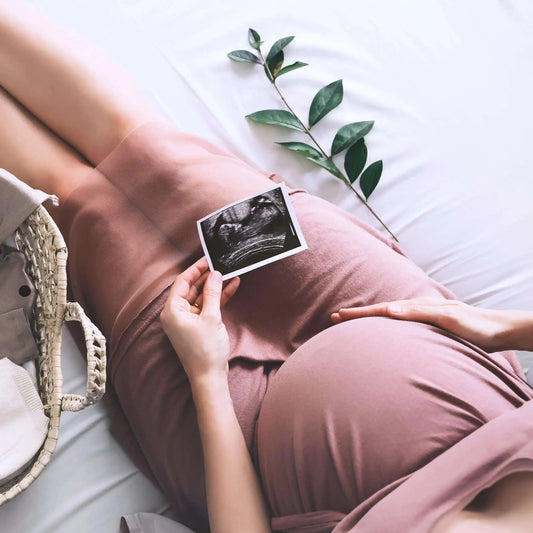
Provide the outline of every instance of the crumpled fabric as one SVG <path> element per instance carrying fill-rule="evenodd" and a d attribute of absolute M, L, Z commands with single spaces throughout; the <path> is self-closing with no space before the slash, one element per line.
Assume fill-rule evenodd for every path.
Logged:
<path fill-rule="evenodd" d="M 4 245 L 0 245 L 0 357 L 7 357 L 16 364 L 22 364 L 38 356 L 39 352 L 30 327 L 31 312 L 35 299 L 36 291 L 32 282 L 25 271 L 26 260 L 23 254 L 15 249 Z"/>
<path fill-rule="evenodd" d="M 0 169 L 0 243 L 4 242 L 15 230 L 35 209 L 39 205 L 50 199 L 55 206 L 58 202 L 57 197 L 36 189 L 32 188 L 4 169 Z"/>
<path fill-rule="evenodd" d="M 29 325 L 30 314 L 35 298 L 35 287 L 25 272 L 26 260 L 23 254 L 17 250 L 2 243 L 8 239 L 22 222 L 43 202 L 50 200 L 57 206 L 57 197 L 32 188 L 4 169 L 0 169 L 0 358 L 7 357 L 17 364 L 22 364 L 38 356 L 38 350 Z"/>

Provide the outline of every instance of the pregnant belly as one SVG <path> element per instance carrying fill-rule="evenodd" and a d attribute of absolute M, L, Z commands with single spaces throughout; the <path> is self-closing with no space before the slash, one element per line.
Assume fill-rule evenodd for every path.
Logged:
<path fill-rule="evenodd" d="M 514 389 L 513 377 L 490 356 L 427 325 L 382 318 L 365 318 L 332 326 L 302 345 L 277 372 L 267 390 L 258 421 L 257 438 L 259 465 L 266 493 L 275 516 L 293 515 L 326 509 L 347 513 L 366 500 L 396 484 L 489 420 L 519 405 L 524 401 Z"/>

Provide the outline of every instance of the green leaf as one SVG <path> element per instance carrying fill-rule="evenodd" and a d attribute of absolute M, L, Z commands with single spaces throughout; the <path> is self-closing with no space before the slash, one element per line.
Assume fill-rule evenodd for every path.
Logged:
<path fill-rule="evenodd" d="M 259 123 L 279 126 L 300 131 L 305 131 L 305 129 L 294 115 L 288 111 L 282 110 L 262 110 L 246 116 L 246 118 Z"/>
<path fill-rule="evenodd" d="M 280 39 L 274 43 L 269 52 L 266 58 L 267 62 L 274 57 L 280 52 L 294 39 L 294 36 L 291 36 Z"/>
<path fill-rule="evenodd" d="M 277 77 L 278 77 L 291 71 L 300 68 L 307 66 L 309 64 L 297 61 L 296 62 L 283 68 L 278 72 Z"/>
<path fill-rule="evenodd" d="M 277 144 L 283 147 L 296 152 L 300 153 L 308 158 L 321 158 L 322 156 L 320 152 L 313 147 L 305 143 L 299 142 L 278 142 Z"/>
<path fill-rule="evenodd" d="M 351 184 L 355 182 L 364 168 L 367 160 L 367 149 L 364 138 L 360 139 L 349 148 L 345 156 L 344 167 Z"/>
<path fill-rule="evenodd" d="M 313 99 L 309 112 L 309 127 L 311 127 L 323 118 L 328 113 L 342 102 L 343 96 L 343 87 L 342 80 L 338 80 L 320 89 Z"/>
<path fill-rule="evenodd" d="M 251 46 L 255 49 L 259 49 L 262 42 L 260 39 L 260 34 L 259 36 L 258 32 L 251 28 L 249 28 L 248 33 L 248 39 Z"/>
<path fill-rule="evenodd" d="M 267 59 L 266 62 L 268 66 L 268 69 L 272 77 L 273 78 L 277 78 L 276 77 L 282 66 L 284 59 L 284 54 L 281 50 L 279 53 L 270 59 Z M 268 71 L 267 74 L 268 76 Z"/>
<path fill-rule="evenodd" d="M 376 187 L 381 177 L 382 172 L 383 168 L 383 164 L 382 160 L 380 160 L 375 162 L 368 166 L 361 176 L 360 181 L 360 186 L 363 193 L 367 200 Z"/>
<path fill-rule="evenodd" d="M 339 153 L 363 137 L 372 129 L 374 122 L 372 121 L 363 121 L 349 124 L 340 128 L 334 138 L 331 151 L 333 155 Z"/>
<path fill-rule="evenodd" d="M 239 62 L 256 63 L 261 63 L 261 61 L 256 55 L 251 52 L 244 50 L 236 50 L 226 54 L 231 60 Z"/>
<path fill-rule="evenodd" d="M 317 165 L 325 169 L 336 177 L 340 179 L 346 183 L 346 180 L 340 171 L 333 162 L 329 159 L 319 156 L 321 157 L 308 157 L 307 159 Z"/>

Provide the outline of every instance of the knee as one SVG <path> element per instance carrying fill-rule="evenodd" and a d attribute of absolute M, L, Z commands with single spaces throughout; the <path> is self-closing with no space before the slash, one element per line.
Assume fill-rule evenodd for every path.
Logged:
<path fill-rule="evenodd" d="M 61 165 L 58 161 L 55 166 L 49 166 L 41 175 L 37 184 L 32 185 L 58 197 L 59 201 L 57 207 L 49 203 L 45 206 L 47 210 L 63 234 L 64 238 L 67 239 L 68 228 L 66 210 L 66 200 L 70 195 L 87 177 L 90 172 L 94 171 L 94 167 L 80 161 L 66 160 Z"/>
<path fill-rule="evenodd" d="M 83 152 L 89 161 L 96 166 L 104 160 L 130 133 L 143 124 L 147 122 L 156 121 L 160 122 L 164 120 L 158 113 L 147 105 L 140 104 L 133 106 L 125 104 L 122 108 L 113 107 L 107 110 L 107 115 L 104 120 L 99 121 L 92 130 L 90 134 L 85 137 L 85 145 Z"/>

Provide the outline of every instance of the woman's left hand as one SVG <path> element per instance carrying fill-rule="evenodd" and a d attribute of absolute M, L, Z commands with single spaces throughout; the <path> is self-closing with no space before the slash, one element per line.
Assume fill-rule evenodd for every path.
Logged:
<path fill-rule="evenodd" d="M 209 272 L 207 260 L 203 257 L 177 277 L 160 317 L 164 329 L 180 359 L 192 385 L 206 377 L 222 373 L 226 374 L 229 354 L 229 341 L 226 329 L 221 318 L 221 308 L 235 293 L 239 285 L 239 278 L 234 278 L 224 286 L 220 272 Z"/>
<path fill-rule="evenodd" d="M 403 320 L 423 322 L 437 326 L 450 332 L 479 347 L 488 352 L 507 349 L 520 349 L 520 337 L 518 333 L 513 337 L 513 324 L 525 324 L 522 328 L 529 332 L 527 316 L 524 320 L 524 313 L 519 311 L 505 311 L 485 309 L 471 306 L 456 300 L 440 298 L 418 298 L 414 299 L 380 303 L 362 307 L 341 309 L 330 316 L 334 323 L 365 317 L 382 316 Z"/>

